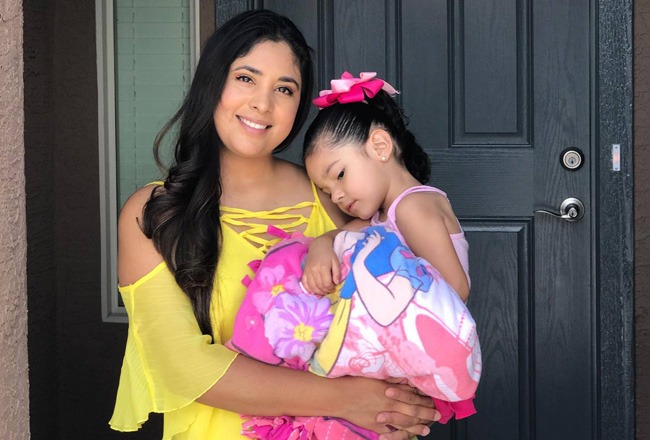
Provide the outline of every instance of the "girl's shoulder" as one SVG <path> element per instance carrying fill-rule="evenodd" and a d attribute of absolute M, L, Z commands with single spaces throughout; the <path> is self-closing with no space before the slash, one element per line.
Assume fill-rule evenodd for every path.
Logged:
<path fill-rule="evenodd" d="M 437 192 L 427 192 L 415 192 L 404 196 L 395 208 L 395 219 L 399 226 L 405 223 L 421 222 L 438 224 L 442 221 L 450 234 L 460 232 L 458 222 L 448 199 L 444 195 Z"/>
<path fill-rule="evenodd" d="M 449 200 L 441 193 L 433 191 L 419 191 L 417 192 L 413 192 L 405 195 L 395 207 L 395 212 L 416 210 L 419 209 L 439 211 L 449 206 Z"/>
<path fill-rule="evenodd" d="M 395 209 L 396 216 L 410 215 L 410 214 L 419 212 L 424 213 L 428 212 L 436 214 L 446 211 L 450 206 L 448 199 L 441 193 L 430 191 L 411 192 L 410 193 L 401 198 Z"/>

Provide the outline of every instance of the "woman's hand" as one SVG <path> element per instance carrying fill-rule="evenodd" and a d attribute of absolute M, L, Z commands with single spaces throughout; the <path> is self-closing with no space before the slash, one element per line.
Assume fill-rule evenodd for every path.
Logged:
<path fill-rule="evenodd" d="M 436 409 L 432 398 L 422 393 L 410 383 L 406 384 L 400 384 L 405 380 L 401 378 L 390 378 L 385 381 L 393 385 L 386 389 L 386 396 L 395 400 L 415 406 L 421 406 L 415 413 L 407 414 L 396 412 L 379 413 L 376 420 L 399 429 L 393 432 L 381 434 L 378 440 L 389 440 L 410 439 L 415 435 L 425 436 L 429 434 L 431 425 L 440 419 L 440 414 Z"/>
<path fill-rule="evenodd" d="M 340 281 L 340 270 L 338 258 L 333 250 L 333 240 L 331 236 L 327 235 L 323 235 L 314 239 L 310 244 L 308 253 L 305 259 L 304 268 L 302 278 L 302 284 L 307 291 L 320 295 L 324 295 L 333 292 L 335 287 Z"/>
<path fill-rule="evenodd" d="M 345 377 L 336 380 L 345 381 L 344 389 L 349 395 L 340 401 L 340 413 L 334 415 L 357 425 L 377 432 L 382 439 L 389 440 L 411 439 L 414 435 L 426 435 L 430 432 L 428 425 L 440 419 L 440 415 L 434 406 L 433 399 L 427 396 L 421 396 L 417 392 L 407 385 L 402 385 L 384 381 L 359 377 Z"/>

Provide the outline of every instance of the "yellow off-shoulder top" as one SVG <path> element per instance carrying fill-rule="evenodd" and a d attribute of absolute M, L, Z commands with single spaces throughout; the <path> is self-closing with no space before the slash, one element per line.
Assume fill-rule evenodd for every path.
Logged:
<path fill-rule="evenodd" d="M 137 431 L 153 412 L 164 413 L 164 427 L 163 440 L 225 440 L 241 438 L 241 420 L 238 414 L 197 403 L 196 399 L 213 386 L 226 372 L 236 355 L 221 344 L 231 338 L 236 314 L 245 294 L 246 287 L 240 282 L 246 275 L 253 276 L 247 265 L 252 260 L 263 258 L 266 252 L 277 240 L 267 239 L 266 228 L 271 224 L 290 233 L 306 223 L 305 236 L 317 236 L 336 228 L 321 203 L 312 182 L 314 200 L 266 211 L 253 212 L 241 209 L 222 207 L 221 223 L 223 234 L 222 248 L 215 281 L 215 294 L 212 301 L 212 324 L 215 341 L 200 332 L 188 298 L 176 283 L 173 275 L 163 262 L 133 284 L 119 288 L 129 317 L 128 336 L 114 412 L 110 422 L 111 428 L 121 431 Z"/>

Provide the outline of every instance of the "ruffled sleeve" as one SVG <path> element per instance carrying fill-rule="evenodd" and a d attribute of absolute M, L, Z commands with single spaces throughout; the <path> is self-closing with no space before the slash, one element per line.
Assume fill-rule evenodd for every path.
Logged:
<path fill-rule="evenodd" d="M 202 334 L 195 319 L 190 301 L 179 287 L 165 264 L 161 263 L 154 270 L 134 284 L 120 289 L 129 318 L 128 336 L 114 412 L 110 422 L 112 428 L 121 431 L 136 431 L 148 418 L 150 412 L 164 413 L 180 409 L 193 402 L 215 384 L 225 373 L 237 354 L 220 344 L 219 339 L 212 345 L 210 336 Z"/>

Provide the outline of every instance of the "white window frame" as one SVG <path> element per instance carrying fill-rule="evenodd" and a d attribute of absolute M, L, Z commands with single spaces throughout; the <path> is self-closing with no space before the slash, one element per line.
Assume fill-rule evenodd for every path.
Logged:
<path fill-rule="evenodd" d="M 98 119 L 100 219 L 101 241 L 101 306 L 102 320 L 106 322 L 127 323 L 128 319 L 125 307 L 119 305 L 117 265 L 117 223 L 118 219 L 117 196 L 117 164 L 115 90 L 114 8 L 114 0 L 95 0 L 96 18 L 97 81 L 98 91 Z M 199 0 L 190 0 L 190 55 L 192 76 L 200 53 Z"/>

